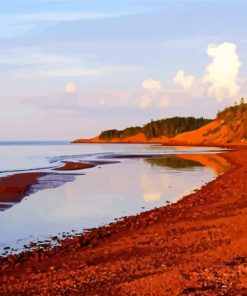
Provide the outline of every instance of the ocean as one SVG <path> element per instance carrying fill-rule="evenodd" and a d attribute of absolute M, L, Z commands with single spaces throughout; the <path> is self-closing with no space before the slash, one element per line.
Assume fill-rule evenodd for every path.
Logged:
<path fill-rule="evenodd" d="M 47 173 L 47 175 L 40 178 L 38 183 L 32 187 L 28 195 L 21 202 L 13 204 L 7 209 L 0 212 L 0 253 L 7 247 L 17 252 L 31 241 L 50 240 L 52 236 L 62 237 L 68 234 L 80 233 L 89 228 L 105 225 L 121 217 L 135 214 L 176 201 L 183 196 L 192 192 L 206 183 L 214 179 L 224 168 L 224 160 L 221 164 L 220 155 L 221 149 L 217 148 L 197 147 L 168 147 L 156 144 L 74 144 L 64 141 L 54 142 L 41 141 L 37 142 L 0 142 L 0 178 L 7 175 L 24 173 L 30 171 Z M 55 172 L 54 168 L 61 167 L 65 161 L 79 162 L 96 161 L 100 162 L 96 167 L 77 171 Z"/>

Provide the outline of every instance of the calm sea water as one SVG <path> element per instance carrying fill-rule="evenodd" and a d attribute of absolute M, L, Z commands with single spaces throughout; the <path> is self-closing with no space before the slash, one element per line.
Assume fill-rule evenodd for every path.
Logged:
<path fill-rule="evenodd" d="M 80 232 L 84 229 L 106 224 L 117 218 L 127 215 L 132 215 L 150 209 L 164 205 L 168 202 L 173 202 L 213 179 L 218 174 L 223 172 L 226 168 L 225 161 L 215 152 L 220 152 L 218 148 L 192 147 L 167 147 L 159 145 L 131 144 L 71 144 L 67 142 L 1 142 L 0 147 L 0 177 L 15 173 L 19 173 L 31 170 L 49 172 L 55 167 L 61 166 L 63 161 L 114 160 L 118 162 L 80 171 L 68 172 L 42 177 L 34 193 L 26 197 L 19 203 L 0 213 L 0 251 L 7 246 L 19 249 L 31 241 L 47 239 L 51 236 L 73 231 Z M 54 186 L 42 186 L 52 182 L 57 184 L 56 188 L 48 188 Z M 66 182 L 58 181 L 66 176 Z M 145 157 L 152 154 L 152 158 Z"/>

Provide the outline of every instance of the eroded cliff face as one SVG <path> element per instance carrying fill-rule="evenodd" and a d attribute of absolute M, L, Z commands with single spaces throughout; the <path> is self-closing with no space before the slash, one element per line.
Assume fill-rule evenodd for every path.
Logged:
<path fill-rule="evenodd" d="M 230 107 L 219 113 L 217 117 L 214 121 L 209 124 L 204 126 L 200 129 L 178 135 L 174 139 L 175 142 L 181 143 L 196 144 L 235 145 L 247 145 L 247 104 L 241 104 L 241 105 Z"/>

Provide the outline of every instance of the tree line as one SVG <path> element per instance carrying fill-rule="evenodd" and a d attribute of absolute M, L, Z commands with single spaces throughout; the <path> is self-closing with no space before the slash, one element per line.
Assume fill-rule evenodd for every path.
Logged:
<path fill-rule="evenodd" d="M 181 133 L 197 129 L 213 121 L 210 119 L 190 117 L 173 117 L 165 119 L 157 120 L 153 120 L 142 127 L 138 126 L 134 127 L 130 127 L 122 130 L 113 129 L 104 131 L 100 133 L 99 139 L 104 140 L 123 139 L 127 137 L 136 135 L 141 132 L 145 135 L 148 140 L 154 138 L 164 136 L 173 137 Z"/>

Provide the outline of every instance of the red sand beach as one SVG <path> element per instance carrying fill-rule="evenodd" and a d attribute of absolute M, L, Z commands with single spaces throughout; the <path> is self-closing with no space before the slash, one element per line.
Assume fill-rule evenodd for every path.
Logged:
<path fill-rule="evenodd" d="M 69 238 L 61 242 L 61 246 L 42 250 L 38 247 L 34 250 L 18 255 L 11 255 L 6 258 L 1 258 L 0 295 L 245 295 L 247 291 L 247 184 L 247 150 L 239 150 L 221 155 L 233 165 L 231 169 L 193 194 L 185 197 L 176 203 L 131 217 L 126 217 L 106 227 L 94 229 L 79 237 Z"/>
<path fill-rule="evenodd" d="M 8 207 L 7 203 L 16 203 L 21 201 L 26 194 L 31 185 L 32 185 L 37 182 L 37 179 L 42 176 L 46 174 L 45 173 L 33 172 L 31 173 L 22 173 L 8 176 L 1 178 L 0 179 L 0 210 L 2 210 Z"/>
<path fill-rule="evenodd" d="M 66 171 L 79 170 L 95 167 L 95 165 L 91 163 L 74 162 L 65 162 L 63 166 L 55 169 L 53 170 L 62 171 Z"/>

